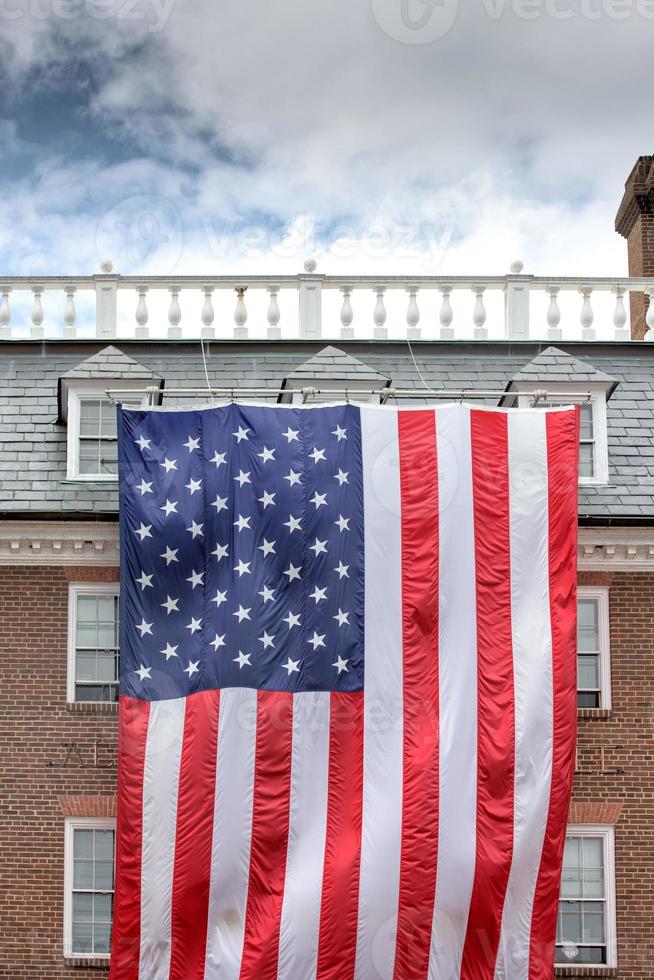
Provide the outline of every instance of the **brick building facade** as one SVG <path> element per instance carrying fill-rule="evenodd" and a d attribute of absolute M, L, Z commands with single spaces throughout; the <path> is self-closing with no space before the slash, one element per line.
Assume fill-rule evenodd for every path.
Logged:
<path fill-rule="evenodd" d="M 15 980 L 93 979 L 106 974 L 111 895 L 111 846 L 115 809 L 117 730 L 115 684 L 118 570 L 117 497 L 114 475 L 115 445 L 107 388 L 132 388 L 137 399 L 145 386 L 203 386 L 204 368 L 198 342 L 181 340 L 160 343 L 62 340 L 7 342 L 0 352 L 0 538 L 2 646 L 0 700 L 0 977 Z M 559 937 L 557 975 L 618 977 L 622 980 L 654 980 L 654 620 L 652 614 L 654 595 L 654 346 L 639 342 L 645 331 L 645 304 L 632 308 L 634 340 L 623 343 L 560 343 L 556 349 L 533 342 L 420 342 L 414 348 L 421 378 L 432 386 L 505 391 L 493 404 L 518 404 L 536 389 L 590 391 L 579 503 L 580 658 L 578 748 Z M 269 388 L 274 402 L 279 389 L 319 379 L 336 387 L 355 382 L 375 389 L 389 383 L 415 390 L 415 402 L 430 403 L 405 344 L 348 342 L 322 350 L 316 341 L 208 344 L 208 367 L 215 384 Z M 629 239 L 630 270 L 641 277 L 654 271 L 647 184 L 653 158 L 643 158 L 629 180 L 617 227 Z"/>

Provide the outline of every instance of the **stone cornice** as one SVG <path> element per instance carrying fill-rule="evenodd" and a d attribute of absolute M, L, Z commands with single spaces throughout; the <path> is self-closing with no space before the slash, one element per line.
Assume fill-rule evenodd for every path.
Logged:
<path fill-rule="evenodd" d="M 118 524 L 110 522 L 88 522 L 8 521 L 0 521 L 0 565 L 77 565 L 81 564 L 119 566 Z M 579 528 L 578 567 L 584 571 L 618 570 L 654 571 L 654 528 L 610 528 Z"/>
<path fill-rule="evenodd" d="M 77 565 L 81 564 L 118 566 L 119 560 L 118 523 L 83 522 L 13 521 L 0 521 L 0 565 Z"/>

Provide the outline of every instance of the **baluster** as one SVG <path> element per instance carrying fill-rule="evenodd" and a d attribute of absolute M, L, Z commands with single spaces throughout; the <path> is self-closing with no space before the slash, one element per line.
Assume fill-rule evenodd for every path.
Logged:
<path fill-rule="evenodd" d="M 629 339 L 629 334 L 626 328 L 627 318 L 627 314 L 624 303 L 624 295 L 625 291 L 622 286 L 616 286 L 614 290 L 616 298 L 616 304 L 613 319 L 615 330 L 614 335 L 614 339 L 618 341 Z"/>
<path fill-rule="evenodd" d="M 268 287 L 269 295 L 269 304 L 267 312 L 268 327 L 267 334 L 268 338 L 273 339 L 281 339 L 281 328 L 279 327 L 280 317 L 280 312 L 278 304 L 278 287 L 274 285 Z"/>
<path fill-rule="evenodd" d="M 235 327 L 234 336 L 239 339 L 244 339 L 248 337 L 246 324 L 248 315 L 244 297 L 248 287 L 241 287 L 236 289 L 237 299 L 234 315 Z"/>
<path fill-rule="evenodd" d="M 43 291 L 42 287 L 32 286 L 33 296 L 33 302 L 31 314 L 32 327 L 31 330 L 31 336 L 37 338 L 43 337 L 44 333 L 43 328 L 43 324 L 44 316 L 42 302 L 41 298 Z"/>
<path fill-rule="evenodd" d="M 149 289 L 145 286 L 139 286 L 137 289 L 138 301 L 135 313 L 136 324 L 137 324 L 135 334 L 137 338 L 147 338 L 149 333 L 147 326 L 149 315 L 146 300 L 146 294 Z"/>
<path fill-rule="evenodd" d="M 473 336 L 475 340 L 483 340 L 488 338 L 488 332 L 485 324 L 487 316 L 484 301 L 484 287 L 476 286 L 473 289 L 476 300 L 473 312 L 473 321 L 474 327 Z"/>
<path fill-rule="evenodd" d="M 214 317 L 214 311 L 212 303 L 212 297 L 213 289 L 207 286 L 203 288 L 204 297 L 204 301 L 201 313 L 202 326 L 201 335 L 204 338 L 212 338 L 216 335 L 213 327 Z"/>
<path fill-rule="evenodd" d="M 587 341 L 595 340 L 595 332 L 592 326 L 594 321 L 594 316 L 591 303 L 591 298 L 592 288 L 588 287 L 582 287 L 580 291 L 583 297 L 582 308 L 580 318 L 582 329 L 582 340 Z"/>
<path fill-rule="evenodd" d="M 420 329 L 418 325 L 420 318 L 420 313 L 417 301 L 417 297 L 418 287 L 412 286 L 407 286 L 406 290 L 409 295 L 409 300 L 406 317 L 408 327 L 407 334 L 408 340 L 420 339 L 421 333 Z"/>
<path fill-rule="evenodd" d="M 374 290 L 376 294 L 376 304 L 374 309 L 373 318 L 375 326 L 373 333 L 375 339 L 386 339 L 388 334 L 387 328 L 385 326 L 387 315 L 384 301 L 385 287 L 381 286 L 377 286 Z"/>
<path fill-rule="evenodd" d="M 440 329 L 439 335 L 441 339 L 454 339 L 454 330 L 451 325 L 453 321 L 453 311 L 451 305 L 450 299 L 452 287 L 448 285 L 443 285 L 440 289 L 442 298 L 440 311 L 439 315 Z"/>
<path fill-rule="evenodd" d="M 547 314 L 547 340 L 560 340 L 562 337 L 562 331 L 559 326 L 561 319 L 561 314 L 558 302 L 558 296 L 560 288 L 556 286 L 550 286 L 546 288 L 550 298 Z"/>
<path fill-rule="evenodd" d="M 182 315 L 179 300 L 180 287 L 176 286 L 172 286 L 169 290 L 171 295 L 171 300 L 168 313 L 169 326 L 168 333 L 168 338 L 180 338 L 182 335 L 180 324 Z"/>
<path fill-rule="evenodd" d="M 654 342 L 654 288 L 649 288 L 647 291 L 649 298 L 649 302 L 645 322 L 648 329 L 645 335 L 644 340 L 648 342 Z"/>
<path fill-rule="evenodd" d="M 75 287 L 65 287 L 66 299 L 64 309 L 64 337 L 75 337 L 76 333 L 75 329 L 76 317 L 76 313 L 74 301 L 74 295 L 76 291 Z"/>
<path fill-rule="evenodd" d="M 0 337 L 4 338 L 9 337 L 11 333 L 10 329 L 11 313 L 9 300 L 10 288 L 6 287 L 2 291 L 2 301 L 0 304 Z"/>
<path fill-rule="evenodd" d="M 350 298 L 352 291 L 352 287 L 348 286 L 342 287 L 343 301 L 340 314 L 341 326 L 341 339 L 352 339 L 354 336 L 354 331 L 351 325 L 353 320 L 353 312 Z"/>

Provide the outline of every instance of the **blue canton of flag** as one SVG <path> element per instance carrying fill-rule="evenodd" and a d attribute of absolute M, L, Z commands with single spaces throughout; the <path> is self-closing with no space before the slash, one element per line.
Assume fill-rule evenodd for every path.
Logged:
<path fill-rule="evenodd" d="M 197 411 L 138 411 L 119 409 L 119 436 L 122 576 L 120 694 L 150 700 L 182 697 L 198 691 L 238 686 L 283 691 L 354 691 L 363 689 L 364 583 L 363 506 L 360 413 L 352 406 L 298 409 L 233 405 Z"/>

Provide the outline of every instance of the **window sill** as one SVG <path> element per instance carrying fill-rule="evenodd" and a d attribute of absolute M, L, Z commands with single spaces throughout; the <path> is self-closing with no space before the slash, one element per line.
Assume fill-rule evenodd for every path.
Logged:
<path fill-rule="evenodd" d="M 612 714 L 612 709 L 608 708 L 577 708 L 577 715 L 578 719 L 589 720 L 606 720 L 611 718 Z"/>
<path fill-rule="evenodd" d="M 80 476 L 73 476 L 64 478 L 60 483 L 67 484 L 86 484 L 93 483 L 108 484 L 110 485 L 118 483 L 118 476 L 114 475 L 108 476 L 96 475 Z"/>
<path fill-rule="evenodd" d="M 567 966 L 558 964 L 555 968 L 554 977 L 569 977 L 590 978 L 594 977 L 603 978 L 607 978 L 618 977 L 618 971 L 616 967 L 602 966 Z"/>
<path fill-rule="evenodd" d="M 65 965 L 71 967 L 76 967 L 102 969 L 109 970 L 110 960 L 108 956 L 104 957 L 64 956 L 63 960 Z"/>
<path fill-rule="evenodd" d="M 88 714 L 93 714 L 116 715 L 118 711 L 118 704 L 115 702 L 66 702 L 66 710 L 77 713 Z"/>

